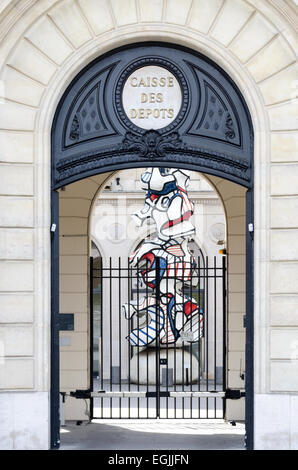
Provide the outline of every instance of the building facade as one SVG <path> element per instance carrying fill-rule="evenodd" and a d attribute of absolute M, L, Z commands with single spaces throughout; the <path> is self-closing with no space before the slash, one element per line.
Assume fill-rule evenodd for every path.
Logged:
<path fill-rule="evenodd" d="M 60 241 L 60 313 L 75 312 L 73 351 L 63 350 L 60 383 L 62 387 L 88 388 L 88 313 L 88 261 L 90 254 L 90 215 L 94 202 L 117 168 L 107 167 L 63 186 L 50 186 L 55 146 L 51 139 L 54 117 L 61 108 L 62 98 L 74 79 L 79 80 L 81 71 L 95 60 L 104 60 L 116 50 L 131 50 L 139 43 L 172 48 L 203 57 L 206 64 L 210 61 L 222 70 L 222 75 L 235 84 L 234 88 L 244 100 L 253 127 L 253 175 L 250 181 L 254 192 L 253 217 L 249 219 L 245 198 L 247 186 L 238 184 L 219 172 L 208 170 L 206 175 L 224 203 L 227 226 L 229 301 L 228 313 L 238 325 L 230 335 L 231 342 L 245 342 L 245 334 L 238 320 L 253 311 L 249 341 L 253 350 L 250 377 L 251 446 L 257 449 L 298 449 L 298 215 L 297 182 L 297 1 L 291 0 L 2 0 L 0 7 L 1 55 L 0 156 L 1 160 L 0 209 L 0 330 L 1 446 L 5 448 L 48 449 L 53 443 L 53 424 L 57 411 L 53 402 L 53 381 L 56 373 L 54 359 L 57 352 L 51 326 L 53 279 L 57 273 L 51 251 L 58 222 L 51 213 L 51 190 L 59 191 L 60 209 L 59 233 Z M 75 354 L 84 379 L 76 380 L 76 370 L 66 370 L 67 354 Z M 250 265 L 253 296 L 247 297 L 247 257 L 252 237 L 254 247 Z M 230 374 L 231 387 L 237 388 L 238 365 Z"/>

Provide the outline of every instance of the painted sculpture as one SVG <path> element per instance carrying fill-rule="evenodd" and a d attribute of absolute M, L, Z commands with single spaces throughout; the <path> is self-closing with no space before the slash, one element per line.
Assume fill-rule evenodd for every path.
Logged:
<path fill-rule="evenodd" d="M 149 289 L 151 294 L 137 301 L 132 301 L 122 306 L 126 319 L 130 319 L 133 315 L 142 318 L 141 326 L 132 330 L 127 338 L 132 346 L 140 346 L 154 345 L 159 340 L 161 345 L 174 344 L 179 338 L 186 342 L 196 342 L 203 334 L 203 313 L 196 301 L 183 293 L 185 287 L 196 286 L 198 282 L 197 267 L 194 259 L 188 249 L 189 238 L 194 235 L 195 229 L 190 220 L 193 213 L 193 203 L 188 199 L 187 189 L 189 178 L 189 172 L 178 169 L 148 168 L 142 175 L 141 179 L 143 184 L 142 189 L 146 190 L 144 207 L 133 216 L 138 226 L 142 225 L 146 219 L 152 218 L 155 224 L 157 235 L 155 239 L 144 241 L 140 248 L 130 257 L 130 263 L 132 267 L 137 269 L 137 275 Z"/>

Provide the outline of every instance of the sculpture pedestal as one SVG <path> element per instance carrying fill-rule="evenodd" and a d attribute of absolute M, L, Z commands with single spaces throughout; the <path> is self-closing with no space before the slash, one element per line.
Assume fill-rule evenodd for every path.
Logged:
<path fill-rule="evenodd" d="M 168 385 L 170 386 L 173 379 L 173 385 L 178 385 L 190 383 L 197 383 L 199 375 L 199 363 L 196 357 L 185 350 L 183 352 L 182 348 L 171 349 L 160 349 L 160 359 L 167 359 L 168 365 L 160 365 L 160 384 L 162 381 L 162 376 L 166 377 L 166 372 L 168 369 Z M 155 348 L 147 348 L 149 349 L 136 353 L 130 361 L 130 382 L 142 385 L 156 385 L 156 356 L 157 352 Z M 173 371 L 171 375 L 170 374 L 171 369 Z M 163 375 L 163 368 L 165 372 Z"/>

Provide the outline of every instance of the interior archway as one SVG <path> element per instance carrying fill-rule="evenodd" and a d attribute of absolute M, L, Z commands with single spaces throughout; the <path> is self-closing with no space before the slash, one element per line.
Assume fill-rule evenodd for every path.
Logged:
<path fill-rule="evenodd" d="M 142 228 L 135 225 L 132 215 L 139 212 L 143 207 L 144 193 L 141 182 L 141 176 L 147 169 L 139 169 L 123 170 L 114 174 L 96 200 L 90 217 L 91 237 L 100 246 L 103 255 L 101 272 L 94 268 L 92 277 L 101 285 L 101 304 L 97 302 L 98 293 L 95 287 L 93 298 L 94 331 L 98 329 L 95 317 L 100 317 L 101 329 L 106 333 L 94 339 L 94 360 L 97 365 L 97 356 L 102 357 L 100 370 L 93 377 L 93 390 L 126 390 L 137 385 L 137 389 L 154 392 L 154 383 L 149 384 L 146 377 L 141 378 L 143 366 L 139 364 L 138 378 L 132 375 L 129 367 L 127 336 L 130 330 L 120 306 L 127 302 L 129 292 L 134 303 L 150 293 L 145 283 L 138 279 L 134 270 L 127 271 L 129 257 L 147 240 L 156 240 L 157 235 L 154 223 L 142 225 Z M 194 279 L 194 286 L 184 288 L 183 294 L 192 297 L 200 306 L 202 312 L 206 311 L 206 325 L 208 317 L 208 330 L 203 340 L 185 348 L 199 359 L 200 375 L 200 390 L 207 387 L 206 378 L 214 383 L 214 387 L 219 389 L 223 375 L 223 330 L 221 291 L 220 273 L 218 269 L 217 292 L 217 299 L 213 297 L 214 282 L 212 281 L 214 257 L 217 257 L 217 266 L 219 270 L 222 262 L 218 249 L 225 248 L 226 239 L 225 226 L 225 214 L 217 194 L 202 175 L 194 172 L 189 172 L 188 194 L 194 209 L 192 220 L 195 230 L 194 236 L 188 240 L 188 248 L 195 261 L 200 273 L 199 279 Z M 136 412 L 136 403 L 125 400 L 119 402 L 113 399 L 112 414 L 114 418 L 133 417 Z M 103 402 L 95 397 L 93 401 L 95 410 L 91 413 L 94 418 L 109 418 L 111 413 L 108 399 Z M 141 399 L 137 411 L 142 418 L 155 417 L 154 401 Z M 212 418 L 214 411 L 210 400 L 208 412 L 194 400 L 191 409 L 185 408 L 183 414 L 192 418 L 196 416 L 195 407 L 203 418 L 203 414 Z M 161 417 L 179 416 L 183 411 L 171 399 L 162 404 Z M 185 363 L 185 373 L 188 377 L 184 384 L 176 384 L 183 391 L 191 377 L 194 381 L 195 364 L 189 369 Z M 166 356 L 174 349 L 173 345 L 164 345 Z M 217 417 L 220 416 L 221 399 L 217 403 Z M 210 280 L 204 278 L 208 264 Z M 137 356 L 137 350 L 132 348 L 129 354 Z M 175 370 L 171 368 L 169 374 L 174 377 Z M 116 270 L 116 274 L 110 270 L 110 265 Z M 161 387 L 166 387 L 165 377 Z M 135 326 L 140 322 L 135 319 Z M 114 320 L 110 322 L 110 314 Z M 129 275 L 130 281 L 125 277 Z"/>
<path fill-rule="evenodd" d="M 68 357 L 69 364 L 76 363 L 77 356 L 85 357 L 80 369 L 75 372 L 62 368 L 62 390 L 68 392 L 80 387 L 88 389 L 90 382 L 90 357 L 89 353 L 90 335 L 89 324 L 90 307 L 89 303 L 90 293 L 88 289 L 89 283 L 89 269 L 87 261 L 89 257 L 91 231 L 90 218 L 95 202 L 111 179 L 115 179 L 115 173 L 101 175 L 80 181 L 67 186 L 59 191 L 60 207 L 60 253 L 62 264 L 61 274 L 62 278 L 61 286 L 65 286 L 68 279 L 73 277 L 81 280 L 83 288 L 79 289 L 77 284 L 69 288 L 63 287 L 60 293 L 62 303 L 61 312 L 77 311 L 80 307 L 79 298 L 84 305 L 83 312 L 77 312 L 76 316 L 81 323 L 78 331 L 73 333 L 74 338 L 79 337 L 83 338 L 85 352 L 81 353 L 74 348 L 62 347 L 61 352 L 63 359 L 62 364 L 65 364 L 65 357 Z M 226 214 L 227 226 L 228 279 L 228 320 L 227 383 L 230 388 L 236 388 L 244 390 L 244 382 L 239 376 L 244 372 L 245 352 L 245 344 L 243 324 L 243 316 L 245 312 L 246 283 L 245 278 L 245 233 L 246 217 L 245 188 L 227 181 L 220 179 L 211 181 L 222 202 Z M 68 398 L 66 406 L 66 419 L 86 419 L 85 410 L 85 403 L 74 398 Z M 226 419 L 244 419 L 245 415 L 244 406 L 244 399 L 237 401 L 227 400 Z M 70 336 L 68 332 L 61 336 Z"/>

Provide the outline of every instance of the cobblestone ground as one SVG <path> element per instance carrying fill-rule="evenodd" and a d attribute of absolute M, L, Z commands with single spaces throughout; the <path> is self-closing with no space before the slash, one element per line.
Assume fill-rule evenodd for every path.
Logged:
<path fill-rule="evenodd" d="M 234 426 L 221 420 L 210 420 L 206 421 L 194 420 L 156 420 L 152 421 L 134 420 L 97 420 L 89 424 L 82 423 L 79 427 L 75 422 L 67 422 L 65 427 L 61 428 L 61 450 L 85 450 L 89 449 L 120 450 L 192 450 L 196 449 L 207 450 L 244 450 L 244 440 L 245 428 L 243 423 L 238 423 Z"/>

